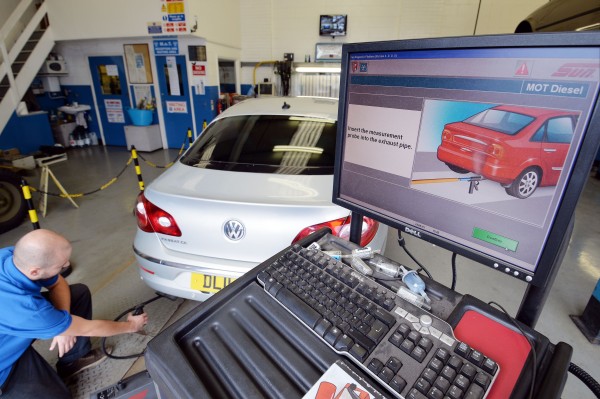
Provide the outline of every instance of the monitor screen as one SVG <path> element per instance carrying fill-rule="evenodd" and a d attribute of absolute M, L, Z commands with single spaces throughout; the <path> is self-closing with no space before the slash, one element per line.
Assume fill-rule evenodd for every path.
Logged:
<path fill-rule="evenodd" d="M 600 63 L 600 33 L 560 33 L 463 37 L 349 44 L 343 46 L 341 86 L 333 201 L 357 213 L 372 217 L 401 231 L 426 240 L 535 285 L 545 284 L 551 267 L 559 256 L 559 250 L 595 156 L 600 138 L 600 118 L 597 113 Z"/>
<path fill-rule="evenodd" d="M 342 36 L 346 35 L 347 25 L 347 15 L 321 15 L 320 17 L 319 34 L 322 36 Z"/>

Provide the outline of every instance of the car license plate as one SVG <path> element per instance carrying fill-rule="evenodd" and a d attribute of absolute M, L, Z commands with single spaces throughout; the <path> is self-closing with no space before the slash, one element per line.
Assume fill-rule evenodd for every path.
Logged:
<path fill-rule="evenodd" d="M 208 293 L 215 293 L 219 291 L 224 288 L 236 279 L 231 277 L 226 277 L 214 275 L 208 275 L 197 273 L 192 273 L 191 280 L 191 288 L 197 290 Z"/>

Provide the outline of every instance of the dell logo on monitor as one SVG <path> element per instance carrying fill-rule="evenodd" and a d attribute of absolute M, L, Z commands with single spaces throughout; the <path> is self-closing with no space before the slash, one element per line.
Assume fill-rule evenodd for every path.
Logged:
<path fill-rule="evenodd" d="M 421 238 L 421 236 L 420 232 L 416 230 L 409 227 L 406 227 L 404 228 L 405 232 L 417 237 Z"/>

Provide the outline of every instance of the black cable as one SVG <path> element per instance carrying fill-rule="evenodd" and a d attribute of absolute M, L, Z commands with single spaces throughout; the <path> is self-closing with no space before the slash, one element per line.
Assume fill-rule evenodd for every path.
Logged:
<path fill-rule="evenodd" d="M 510 315 L 501 305 L 491 300 L 488 304 L 492 306 L 496 306 L 498 308 L 509 317 L 509 319 L 512 323 L 520 332 L 527 340 L 531 347 L 533 364 L 532 365 L 532 376 L 529 397 L 531 399 L 533 399 L 533 395 L 534 391 L 536 377 L 537 361 L 537 355 L 534 344 L 528 335 L 524 331 L 521 327 Z"/>
<path fill-rule="evenodd" d="M 575 364 L 571 362 L 569 366 L 568 371 L 574 375 L 586 385 L 592 392 L 596 397 L 596 398 L 600 398 L 600 384 L 585 371 Z"/>
<path fill-rule="evenodd" d="M 406 247 L 404 238 L 402 236 L 400 230 L 398 230 L 398 243 L 404 250 L 411 259 L 421 268 L 417 270 L 417 274 L 421 271 L 425 272 L 429 278 L 433 280 L 433 278 L 429 271 L 412 255 Z"/>
<path fill-rule="evenodd" d="M 452 275 L 451 290 L 454 291 L 456 286 L 457 280 L 456 261 L 457 253 L 453 253 L 452 256 L 451 261 Z"/>
<path fill-rule="evenodd" d="M 101 349 L 104 354 L 109 358 L 122 360 L 127 359 L 137 358 L 144 355 L 145 350 L 138 354 L 129 355 L 123 356 L 119 356 L 113 355 L 107 351 L 106 346 L 106 337 L 101 338 Z M 159 299 L 163 297 L 162 295 L 156 295 L 156 296 L 131 308 L 130 308 L 123 312 L 114 319 L 114 321 L 118 321 L 124 316 L 131 312 L 135 312 L 137 310 L 143 309 L 143 305 L 144 306 Z"/>

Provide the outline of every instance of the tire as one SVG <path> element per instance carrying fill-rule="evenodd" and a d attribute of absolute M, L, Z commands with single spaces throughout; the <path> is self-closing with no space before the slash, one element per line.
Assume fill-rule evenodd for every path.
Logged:
<path fill-rule="evenodd" d="M 469 173 L 470 171 L 459 167 L 449 163 L 446 163 L 446 164 L 450 170 L 456 173 L 463 174 Z"/>
<path fill-rule="evenodd" d="M 19 176 L 9 172 L 0 170 L 0 233 L 3 233 L 21 224 L 27 212 L 26 202 L 22 194 L 21 183 L 21 179 Z"/>
<path fill-rule="evenodd" d="M 517 198 L 523 199 L 527 198 L 532 195 L 539 185 L 541 178 L 541 174 L 539 168 L 531 167 L 524 170 L 509 186 L 505 188 L 506 193 Z"/>

